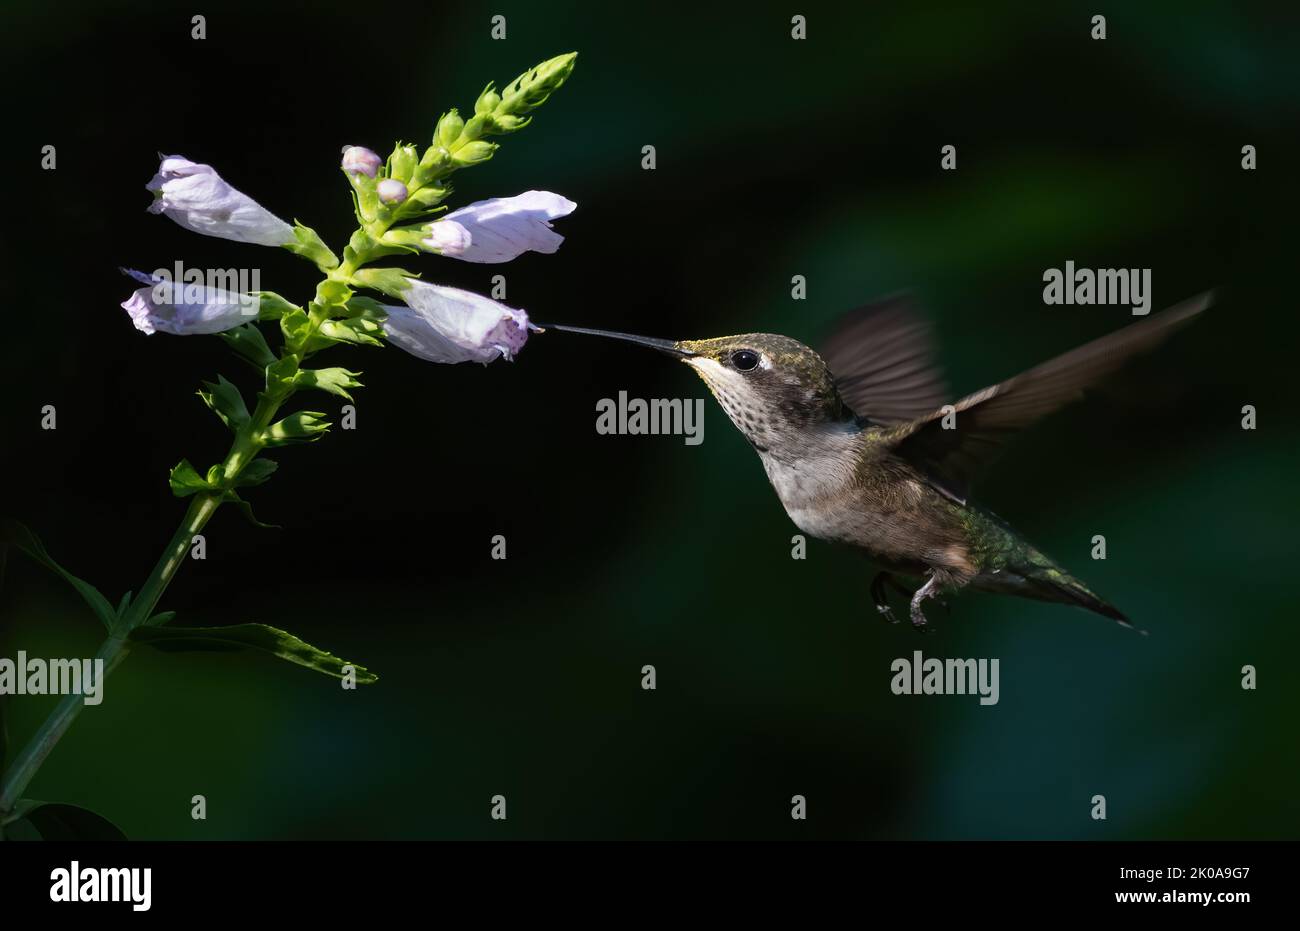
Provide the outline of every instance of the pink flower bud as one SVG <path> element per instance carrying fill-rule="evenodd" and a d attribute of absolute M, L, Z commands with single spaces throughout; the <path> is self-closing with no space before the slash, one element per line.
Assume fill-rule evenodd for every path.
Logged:
<path fill-rule="evenodd" d="M 360 146 L 345 146 L 343 150 L 342 168 L 345 172 L 353 174 L 364 174 L 372 178 L 376 176 L 377 172 L 383 161 L 373 150 Z"/>
<path fill-rule="evenodd" d="M 399 204 L 405 201 L 408 195 L 408 190 L 405 184 L 398 180 L 389 178 L 380 181 L 376 188 L 379 198 L 383 203 L 391 205 Z"/>
<path fill-rule="evenodd" d="M 433 223 L 428 228 L 428 235 L 420 242 L 428 249 L 444 256 L 460 258 L 471 247 L 472 237 L 468 230 L 457 221 L 444 219 Z"/>

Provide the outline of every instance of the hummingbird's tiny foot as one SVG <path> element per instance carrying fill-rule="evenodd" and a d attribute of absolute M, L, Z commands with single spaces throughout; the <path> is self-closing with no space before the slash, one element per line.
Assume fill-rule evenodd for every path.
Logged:
<path fill-rule="evenodd" d="M 871 585 L 871 594 L 877 611 L 891 624 L 896 624 L 900 622 L 895 616 L 888 602 L 888 597 L 885 591 L 885 585 L 890 584 L 897 586 L 888 572 L 882 572 L 877 574 Z"/>
<path fill-rule="evenodd" d="M 936 577 L 932 575 L 913 595 L 910 604 L 910 615 L 912 623 L 915 628 L 924 628 L 927 624 L 927 620 L 921 608 L 922 600 L 932 596 L 936 587 Z"/>

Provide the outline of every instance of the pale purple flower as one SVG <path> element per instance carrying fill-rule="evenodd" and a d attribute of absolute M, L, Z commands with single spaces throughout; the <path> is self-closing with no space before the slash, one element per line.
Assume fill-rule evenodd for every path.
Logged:
<path fill-rule="evenodd" d="M 577 204 L 553 192 L 529 191 L 514 197 L 491 199 L 473 203 L 425 226 L 427 236 L 421 243 L 427 250 L 466 261 L 481 263 L 501 263 L 510 261 L 524 252 L 555 253 L 564 239 L 552 229 L 550 221 L 567 215 L 576 209 Z"/>
<path fill-rule="evenodd" d="M 428 235 L 420 243 L 427 249 L 450 257 L 460 257 L 471 245 L 472 238 L 468 230 L 458 222 L 444 220 L 428 225 Z"/>
<path fill-rule="evenodd" d="M 376 189 L 379 199 L 384 203 L 389 205 L 400 204 L 408 198 L 408 190 L 405 184 L 396 179 L 388 178 L 379 182 Z"/>
<path fill-rule="evenodd" d="M 342 168 L 345 172 L 355 174 L 364 174 L 371 178 L 375 178 L 382 161 L 381 157 L 370 149 L 360 146 L 345 146 L 343 150 Z"/>
<path fill-rule="evenodd" d="M 529 331 L 537 329 L 529 323 L 526 312 L 506 306 L 483 296 L 459 289 L 431 284 L 408 278 L 410 287 L 401 293 L 407 306 L 386 306 L 387 318 L 383 324 L 388 341 L 418 357 L 438 363 L 480 362 L 485 364 L 501 357 L 511 360 L 525 344 Z"/>
<path fill-rule="evenodd" d="M 257 319 L 259 299 L 254 296 L 178 282 L 132 270 L 122 269 L 131 277 L 147 285 L 137 290 L 121 305 L 129 314 L 136 328 L 147 334 L 158 331 L 179 335 L 194 335 L 218 333 Z"/>
<path fill-rule="evenodd" d="M 270 246 L 282 246 L 295 241 L 293 228 L 221 178 L 211 166 L 194 163 L 180 156 L 163 156 L 158 172 L 146 187 L 155 194 L 155 200 L 148 208 L 151 213 L 163 213 L 181 225 L 201 234 L 237 241 Z"/>

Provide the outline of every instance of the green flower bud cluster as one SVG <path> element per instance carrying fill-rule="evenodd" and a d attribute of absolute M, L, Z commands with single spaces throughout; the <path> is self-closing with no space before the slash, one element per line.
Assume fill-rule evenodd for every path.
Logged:
<path fill-rule="evenodd" d="M 484 140 L 486 136 L 510 133 L 521 129 L 531 121 L 530 112 L 543 104 L 553 92 L 563 85 L 573 70 L 578 54 L 574 52 L 555 57 L 521 74 L 498 93 L 490 82 L 476 101 L 473 115 L 465 121 L 456 109 L 449 110 L 439 121 L 432 144 L 419 165 L 424 176 L 431 179 L 444 176 L 453 170 L 478 164 L 491 158 L 498 145 Z"/>
<path fill-rule="evenodd" d="M 498 92 L 490 82 L 475 102 L 473 115 L 466 121 L 455 108 L 440 117 L 428 147 L 421 153 L 415 145 L 398 142 L 384 165 L 371 172 L 360 152 L 354 160 L 345 159 L 344 170 L 352 186 L 359 228 L 344 254 L 344 265 L 359 267 L 377 258 L 418 250 L 414 244 L 400 241 L 400 237 L 385 237 L 385 233 L 396 223 L 426 219 L 446 209 L 441 205 L 453 192 L 447 179 L 454 171 L 483 163 L 492 157 L 499 145 L 484 138 L 519 131 L 532 120 L 528 114 L 540 106 L 566 81 L 575 67 L 577 52 L 556 56 L 523 73 Z"/>
<path fill-rule="evenodd" d="M 488 102 L 495 132 L 502 133 L 519 130 L 531 120 L 525 115 L 540 106 L 567 80 L 576 63 L 576 53 L 569 53 L 551 59 L 521 75 L 505 88 L 495 103 Z"/>
<path fill-rule="evenodd" d="M 398 298 L 416 275 L 402 268 L 365 268 L 377 258 L 420 251 L 420 241 L 427 233 L 419 226 L 394 228 L 399 221 L 425 218 L 446 209 L 440 205 L 452 192 L 447 177 L 455 171 L 490 159 L 498 146 L 484 137 L 518 131 L 530 121 L 530 114 L 567 80 L 575 65 L 577 53 L 567 53 L 529 69 L 499 91 L 490 82 L 475 102 L 473 115 L 466 121 L 455 108 L 441 116 L 427 149 L 399 141 L 385 161 L 364 146 L 345 146 L 341 166 L 351 185 L 358 226 L 339 260 L 312 229 L 296 222 L 288 248 L 314 262 L 325 275 L 311 301 L 301 307 L 272 292 L 258 292 L 258 321 L 278 321 L 284 341 L 282 354 L 273 352 L 259 328 L 252 322 L 220 333 L 235 353 L 264 373 L 264 387 L 252 412 L 237 387 L 222 375 L 198 394 L 236 438 L 227 460 L 203 473 L 183 460 L 172 472 L 171 485 L 178 497 L 205 494 L 244 505 L 235 489 L 265 481 L 274 465 L 257 457 L 264 449 L 319 439 L 330 426 L 323 414 L 306 410 L 275 421 L 275 411 L 299 391 L 319 390 L 351 400 L 350 390 L 360 387 L 359 373 L 340 367 L 310 368 L 305 365 L 314 354 L 337 344 L 383 346 L 385 310 L 376 300 L 355 295 L 354 287 L 367 287 Z"/>

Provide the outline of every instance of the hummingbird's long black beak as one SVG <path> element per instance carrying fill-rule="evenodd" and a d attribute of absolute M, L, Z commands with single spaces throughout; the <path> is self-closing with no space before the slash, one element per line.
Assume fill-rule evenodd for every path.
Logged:
<path fill-rule="evenodd" d="M 543 330 L 555 330 L 604 337 L 629 342 L 655 349 L 680 358 L 693 356 L 697 353 L 679 347 L 679 344 L 671 340 L 659 339 L 611 331 L 560 325 L 538 324 Z"/>

